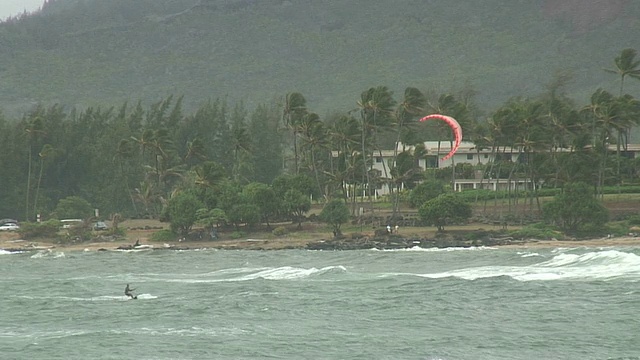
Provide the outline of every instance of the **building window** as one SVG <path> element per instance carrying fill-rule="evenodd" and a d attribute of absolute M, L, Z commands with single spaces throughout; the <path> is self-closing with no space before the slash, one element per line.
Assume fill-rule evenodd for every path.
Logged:
<path fill-rule="evenodd" d="M 428 155 L 426 158 L 426 168 L 438 168 L 439 166 L 438 158 L 439 157 L 435 156 Z"/>
<path fill-rule="evenodd" d="M 376 157 L 376 163 L 382 163 L 383 160 L 382 157 Z"/>
<path fill-rule="evenodd" d="M 484 159 L 488 159 L 489 155 L 488 154 L 484 154 Z"/>
<path fill-rule="evenodd" d="M 467 160 L 473 160 L 473 154 L 467 154 Z"/>

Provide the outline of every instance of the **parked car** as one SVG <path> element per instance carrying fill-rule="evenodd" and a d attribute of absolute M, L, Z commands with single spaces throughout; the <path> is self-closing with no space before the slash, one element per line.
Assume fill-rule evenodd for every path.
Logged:
<path fill-rule="evenodd" d="M 15 223 L 6 223 L 2 225 L 0 225 L 0 231 L 16 231 L 21 227 Z"/>
<path fill-rule="evenodd" d="M 93 230 L 100 231 L 107 230 L 108 228 L 107 224 L 106 223 L 102 221 L 99 221 L 95 223 L 93 228 L 95 229 Z"/>

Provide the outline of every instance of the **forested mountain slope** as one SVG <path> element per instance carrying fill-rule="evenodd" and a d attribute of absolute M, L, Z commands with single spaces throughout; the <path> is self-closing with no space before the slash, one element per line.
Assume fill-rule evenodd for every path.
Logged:
<path fill-rule="evenodd" d="M 40 12 L 0 23 L 0 105 L 6 114 L 21 114 L 37 103 L 83 106 L 98 104 L 120 104 L 124 101 L 156 101 L 169 95 L 185 95 L 185 106 L 194 108 L 208 99 L 226 96 L 252 104 L 266 102 L 291 91 L 304 93 L 313 111 L 347 110 L 354 107 L 360 93 L 370 86 L 385 85 L 399 93 L 407 86 L 442 92 L 471 87 L 477 92 L 479 105 L 488 111 L 515 95 L 535 95 L 543 91 L 556 72 L 570 73 L 574 78 L 567 90 L 578 103 L 585 103 L 598 86 L 617 93 L 620 78 L 602 71 L 613 66 L 613 59 L 625 48 L 638 48 L 637 36 L 640 32 L 640 2 L 625 0 L 403 0 L 397 1 L 365 0 L 49 0 Z M 625 91 L 635 96 L 640 96 L 640 81 L 630 80 L 625 83 Z"/>

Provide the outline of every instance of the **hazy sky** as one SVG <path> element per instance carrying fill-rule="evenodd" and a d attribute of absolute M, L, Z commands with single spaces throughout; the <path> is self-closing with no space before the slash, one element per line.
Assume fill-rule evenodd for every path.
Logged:
<path fill-rule="evenodd" d="M 5 19 L 10 16 L 15 15 L 22 13 L 25 9 L 30 12 L 36 10 L 42 6 L 45 1 L 43 0 L 0 0 L 0 19 Z"/>

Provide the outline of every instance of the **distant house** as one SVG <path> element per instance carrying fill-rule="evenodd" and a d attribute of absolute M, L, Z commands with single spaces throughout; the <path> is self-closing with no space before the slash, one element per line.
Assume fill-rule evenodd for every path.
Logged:
<path fill-rule="evenodd" d="M 448 141 L 439 142 L 435 141 L 429 141 L 424 143 L 426 154 L 425 158 L 418 160 L 418 166 L 423 169 L 438 168 L 444 168 L 463 163 L 474 165 L 483 165 L 492 162 L 496 156 L 508 161 L 517 161 L 520 156 L 520 150 L 508 147 L 500 147 L 500 151 L 494 155 L 491 148 L 478 148 L 473 142 L 463 141 L 455 154 L 447 160 L 441 160 L 449 152 L 452 144 Z M 472 179 L 456 179 L 454 185 L 455 191 L 475 189 L 499 190 L 516 189 L 521 190 L 530 189 L 534 186 L 529 179 L 487 179 L 482 179 L 482 174 L 477 173 Z M 382 150 L 374 154 L 373 169 L 378 171 L 382 180 L 390 178 L 389 171 L 393 162 L 395 150 Z M 629 144 L 626 151 L 622 151 L 621 155 L 630 158 L 640 158 L 640 144 Z M 385 195 L 389 193 L 389 186 L 382 181 L 377 186 L 376 195 Z M 397 153 L 414 150 L 414 146 L 399 144 Z M 615 145 L 610 145 L 609 150 L 613 152 L 617 150 Z M 335 151 L 333 156 L 338 156 Z"/>

